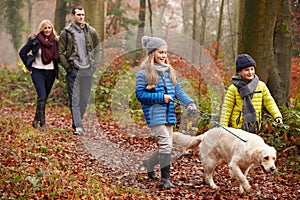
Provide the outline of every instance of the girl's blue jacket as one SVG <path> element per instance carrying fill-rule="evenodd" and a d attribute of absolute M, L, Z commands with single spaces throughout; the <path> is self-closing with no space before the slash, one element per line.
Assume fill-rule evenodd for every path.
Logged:
<path fill-rule="evenodd" d="M 170 101 L 169 103 L 164 103 L 164 94 L 171 95 L 174 100 L 176 99 L 186 105 L 193 102 L 193 101 L 184 91 L 181 85 L 178 81 L 175 87 L 172 81 L 171 82 L 169 70 L 167 70 L 164 74 L 160 74 L 158 80 L 158 84 L 153 89 L 147 90 L 146 88 L 147 84 L 145 76 L 145 72 L 143 68 L 137 75 L 136 82 L 136 97 L 141 103 L 145 118 L 148 125 L 149 126 L 161 125 L 166 124 L 176 124 L 176 118 L 174 106 L 174 101 Z"/>

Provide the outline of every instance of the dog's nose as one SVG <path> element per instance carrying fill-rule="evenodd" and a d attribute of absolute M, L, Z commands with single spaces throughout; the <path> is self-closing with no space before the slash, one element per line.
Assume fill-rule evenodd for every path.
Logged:
<path fill-rule="evenodd" d="M 273 172 L 277 169 L 275 167 L 271 167 L 270 170 L 272 172 Z"/>

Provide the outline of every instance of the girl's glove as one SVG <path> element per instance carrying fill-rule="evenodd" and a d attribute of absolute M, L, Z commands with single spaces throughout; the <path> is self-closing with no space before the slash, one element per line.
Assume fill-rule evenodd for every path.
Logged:
<path fill-rule="evenodd" d="M 193 117 L 196 113 L 197 115 L 197 111 L 198 111 L 196 106 L 195 103 L 192 103 L 188 104 L 186 111 L 187 113 L 188 118 L 189 117 Z"/>

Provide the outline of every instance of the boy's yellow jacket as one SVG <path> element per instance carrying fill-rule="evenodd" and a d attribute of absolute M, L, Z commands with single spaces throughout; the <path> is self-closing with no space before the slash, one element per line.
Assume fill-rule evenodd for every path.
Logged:
<path fill-rule="evenodd" d="M 223 126 L 229 126 L 229 122 L 231 123 L 230 127 L 237 128 L 241 128 L 243 123 L 243 115 L 242 111 L 243 107 L 243 100 L 240 95 L 237 87 L 232 84 L 229 87 L 227 92 L 225 96 L 224 102 L 222 108 L 220 123 Z M 256 116 L 260 127 L 262 115 L 262 106 L 264 106 L 272 116 L 275 120 L 277 117 L 282 118 L 282 115 L 268 89 L 265 83 L 261 81 L 259 81 L 258 85 L 254 92 L 253 98 L 252 99 L 252 103 L 256 111 Z"/>

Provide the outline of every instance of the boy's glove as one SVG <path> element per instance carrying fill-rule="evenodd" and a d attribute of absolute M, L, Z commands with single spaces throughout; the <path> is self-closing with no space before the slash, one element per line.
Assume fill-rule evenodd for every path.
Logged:
<path fill-rule="evenodd" d="M 284 124 L 283 123 L 283 122 L 282 118 L 279 117 L 274 120 L 280 125 Z"/>
<path fill-rule="evenodd" d="M 196 106 L 195 103 L 192 103 L 188 104 L 186 111 L 187 113 L 188 118 L 189 117 L 193 117 L 196 113 L 197 115 L 197 111 L 198 111 Z"/>

